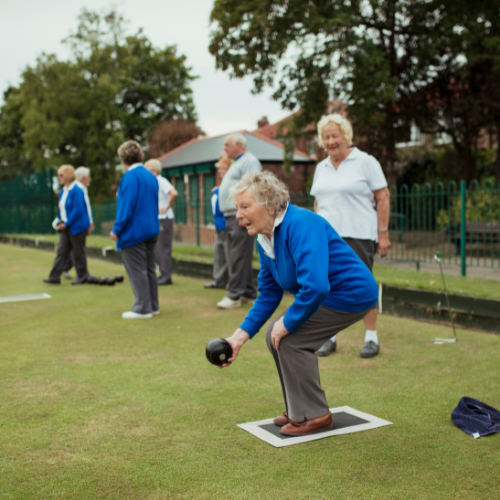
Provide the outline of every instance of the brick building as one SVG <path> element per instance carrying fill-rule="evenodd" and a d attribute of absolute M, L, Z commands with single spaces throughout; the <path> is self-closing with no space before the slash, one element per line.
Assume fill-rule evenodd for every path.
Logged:
<path fill-rule="evenodd" d="M 194 139 L 158 158 L 163 168 L 162 175 L 169 179 L 179 193 L 174 208 L 176 222 L 174 238 L 179 241 L 202 245 L 210 245 L 213 240 L 212 219 L 210 200 L 213 187 L 217 184 L 215 165 L 224 149 L 224 141 L 229 134 Z M 271 171 L 287 184 L 292 194 L 299 197 L 304 195 L 310 179 L 313 175 L 316 164 L 316 159 L 299 150 L 295 150 L 288 176 L 283 169 L 284 148 L 281 143 L 257 132 L 240 131 L 247 140 L 247 150 L 257 157 L 265 170 Z"/>

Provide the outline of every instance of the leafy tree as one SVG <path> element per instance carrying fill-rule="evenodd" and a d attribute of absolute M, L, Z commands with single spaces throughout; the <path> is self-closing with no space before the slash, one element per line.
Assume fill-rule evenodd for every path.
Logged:
<path fill-rule="evenodd" d="M 203 134 L 202 130 L 192 121 L 179 119 L 181 120 L 169 120 L 160 123 L 151 134 L 148 141 L 149 145 L 148 155 L 152 158 L 158 157 L 167 153 L 192 139 L 196 138 Z"/>
<path fill-rule="evenodd" d="M 4 93 L 4 104 L 0 109 L 0 182 L 11 178 L 28 174 L 32 172 L 34 167 L 27 154 L 24 147 L 23 129 L 21 122 L 23 116 L 18 89 L 11 87 Z"/>
<path fill-rule="evenodd" d="M 64 41 L 72 48 L 73 57 L 68 61 L 60 61 L 53 55 L 42 54 L 34 67 L 29 67 L 23 72 L 22 83 L 8 95 L 0 116 L 0 152 L 3 162 L 7 161 L 4 137 L 17 130 L 22 139 L 8 152 L 17 155 L 17 162 L 24 156 L 35 169 L 43 169 L 49 166 L 71 163 L 75 166 L 84 165 L 91 168 L 94 180 L 89 190 L 94 200 L 112 196 L 112 187 L 116 185 L 117 146 L 126 139 L 135 139 L 145 145 L 149 134 L 160 121 L 171 119 L 196 119 L 190 83 L 193 79 L 182 55 L 178 57 L 175 47 L 155 48 L 140 31 L 132 36 L 124 36 L 124 19 L 114 11 L 101 15 L 84 9 L 80 15 L 78 29 Z"/>
<path fill-rule="evenodd" d="M 349 115 L 355 123 L 355 139 L 380 159 L 390 182 L 394 182 L 396 159 L 395 143 L 416 116 L 416 109 L 403 107 L 415 93 L 425 88 L 452 67 L 464 70 L 468 63 L 458 36 L 464 12 L 480 18 L 483 7 L 495 12 L 498 19 L 498 4 L 496 0 L 468 3 L 464 0 L 326 0 L 248 0 L 244 2 L 233 0 L 215 0 L 211 17 L 214 27 L 211 36 L 210 51 L 216 58 L 217 67 L 229 71 L 235 78 L 254 74 L 254 92 L 260 92 L 266 85 L 275 88 L 274 97 L 284 108 L 293 109 L 299 105 L 304 111 L 296 115 L 295 130 L 302 130 L 310 120 L 317 120 L 326 109 L 328 100 L 337 97 L 349 103 Z M 469 43 L 473 43 L 479 36 L 474 32 Z"/>

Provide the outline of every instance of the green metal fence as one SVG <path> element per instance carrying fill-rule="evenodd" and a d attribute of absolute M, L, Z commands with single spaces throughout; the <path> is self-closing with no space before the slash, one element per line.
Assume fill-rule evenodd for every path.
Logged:
<path fill-rule="evenodd" d="M 480 183 L 474 179 L 468 186 L 464 180 L 458 184 L 454 182 L 418 185 L 408 186 L 390 187 L 391 198 L 390 203 L 391 208 L 389 229 L 391 237 L 391 250 L 388 260 L 403 262 L 415 262 L 417 269 L 420 263 L 435 263 L 436 250 L 444 263 L 460 266 L 461 274 L 465 276 L 467 267 L 500 267 L 500 182 L 496 185 L 490 180 Z M 292 195 L 292 202 L 312 210 L 314 202 L 314 197 L 300 195 Z"/>
<path fill-rule="evenodd" d="M 31 175 L 0 183 L 0 233 L 26 233 L 30 234 L 41 233 L 49 233 L 53 232 L 51 225 L 57 211 L 56 206 L 56 200 L 52 185 L 54 172 L 51 168 Z"/>
<path fill-rule="evenodd" d="M 500 182 L 496 186 L 490 179 L 481 184 L 474 180 L 468 186 L 464 180 L 458 186 L 454 181 L 445 185 L 438 183 L 433 186 L 427 183 L 422 186 L 415 184 L 411 188 L 405 185 L 391 188 L 391 210 L 390 231 L 392 235 L 392 245 L 390 259 L 398 261 L 432 262 L 437 249 L 444 263 L 460 265 L 462 275 L 466 275 L 466 266 L 475 266 L 500 267 L 499 231 L 500 227 Z"/>
<path fill-rule="evenodd" d="M 468 185 L 463 181 L 458 184 L 451 182 L 445 185 L 441 183 L 407 186 L 391 186 L 391 207 L 390 230 L 392 247 L 388 260 L 403 262 L 425 263 L 434 262 L 434 254 L 439 251 L 442 262 L 459 266 L 464 276 L 468 266 L 500 267 L 500 185 L 489 180 L 481 184 L 474 180 Z M 53 170 L 38 173 L 0 184 L 0 233 L 53 233 L 51 223 L 57 210 L 56 204 L 57 200 L 52 187 Z M 199 201 L 200 186 L 198 180 L 190 180 L 188 191 L 182 177 L 174 182 L 179 195 L 174 205 L 175 218 L 174 241 L 178 243 L 209 247 L 213 245 L 215 234 L 210 198 L 213 179 L 204 180 L 203 191 L 206 195 L 204 201 Z M 116 199 L 92 207 L 97 235 L 103 232 L 103 223 L 110 223 L 114 220 L 116 211 Z M 292 203 L 313 210 L 314 198 L 303 193 L 292 193 L 291 198 Z M 104 234 L 109 232 L 106 226 Z"/>

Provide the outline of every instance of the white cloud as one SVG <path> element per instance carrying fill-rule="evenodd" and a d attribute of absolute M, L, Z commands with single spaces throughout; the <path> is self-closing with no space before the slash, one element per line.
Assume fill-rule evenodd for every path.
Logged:
<path fill-rule="evenodd" d="M 116 4 L 130 22 L 130 30 L 135 31 L 142 27 L 155 46 L 177 45 L 179 53 L 187 55 L 187 64 L 192 67 L 192 72 L 200 78 L 193 83 L 194 99 L 201 126 L 210 136 L 240 129 L 255 129 L 259 118 L 266 114 L 271 122 L 276 121 L 289 114 L 270 98 L 270 92 L 257 96 L 251 95 L 252 83 L 251 78 L 240 80 L 231 80 L 228 74 L 215 70 L 215 59 L 208 53 L 209 33 L 209 17 L 212 5 L 211 0 L 190 0 L 182 2 L 171 0 L 160 2 L 153 0 L 125 0 Z M 0 88 L 2 92 L 11 84 L 19 84 L 21 72 L 27 65 L 34 65 L 41 52 L 55 53 L 61 58 L 68 58 L 68 51 L 60 41 L 77 28 L 77 16 L 83 6 L 93 10 L 101 10 L 108 5 L 99 0 L 78 0 L 69 2 L 65 0 L 22 0 L 15 2 L 9 2 L 2 6 L 2 15 L 0 19 L 0 59 L 2 63 L 2 71 L 0 75 Z"/>

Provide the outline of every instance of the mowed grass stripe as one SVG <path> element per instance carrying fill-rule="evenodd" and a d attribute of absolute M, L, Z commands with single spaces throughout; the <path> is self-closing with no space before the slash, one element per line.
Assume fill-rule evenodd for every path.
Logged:
<path fill-rule="evenodd" d="M 339 335 L 339 352 L 320 361 L 322 382 L 331 406 L 347 405 L 394 422 L 392 426 L 276 450 L 235 426 L 239 423 L 272 417 L 283 411 L 279 381 L 262 332 L 245 345 L 237 362 L 229 369 L 221 370 L 209 365 L 204 356 L 205 343 L 213 337 L 230 335 L 242 320 L 249 306 L 231 311 L 219 311 L 214 306 L 224 293 L 202 289 L 202 281 L 174 276 L 174 286 L 160 288 L 160 316 L 147 321 L 123 321 L 120 314 L 131 307 L 133 296 L 128 282 L 113 287 L 71 286 L 69 280 L 52 287 L 40 282 L 49 272 L 54 254 L 0 244 L 0 296 L 49 292 L 53 299 L 0 305 L 0 474 L 0 499 L 179 499 L 183 498 L 402 499 L 499 498 L 498 468 L 500 464 L 499 435 L 474 440 L 454 427 L 449 416 L 461 396 L 472 396 L 498 408 L 500 404 L 498 368 L 499 336 L 460 330 L 458 345 L 434 346 L 430 339 L 452 335 L 448 328 L 385 316 L 380 317 L 378 331 L 383 346 L 380 357 L 363 361 L 358 355 L 363 342 L 363 324 L 357 324 Z M 121 266 L 91 259 L 88 266 L 94 275 L 125 274 Z M 288 296 L 278 312 L 291 302 Z"/>

